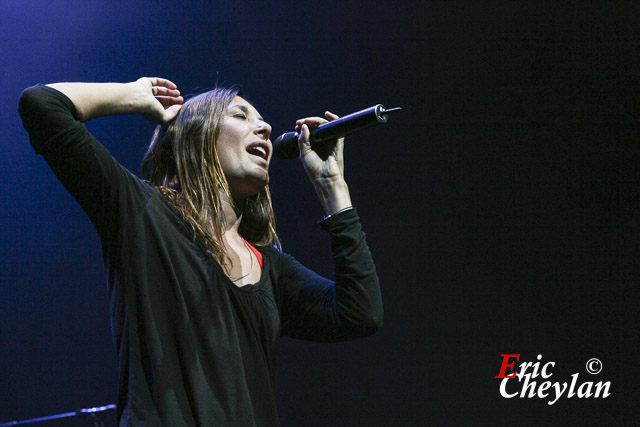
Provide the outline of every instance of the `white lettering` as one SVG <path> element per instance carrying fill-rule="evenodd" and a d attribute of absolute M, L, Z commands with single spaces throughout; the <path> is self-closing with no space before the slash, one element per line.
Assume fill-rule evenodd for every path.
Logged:
<path fill-rule="evenodd" d="M 538 375 L 538 370 L 540 366 L 540 362 L 537 362 L 532 365 L 534 369 L 532 376 L 532 378 L 537 378 L 539 374 Z M 537 357 L 538 360 L 541 360 L 542 356 L 540 353 Z"/>
<path fill-rule="evenodd" d="M 524 363 L 520 364 L 520 369 L 517 375 L 518 379 L 521 380 L 522 380 L 523 376 L 525 376 L 526 370 L 534 364 L 531 362 L 522 362 Z"/>
<path fill-rule="evenodd" d="M 577 395 L 578 395 L 578 398 L 587 398 L 591 396 L 591 390 L 592 382 L 585 382 L 579 387 Z M 584 389 L 586 385 L 586 390 L 582 390 Z"/>
<path fill-rule="evenodd" d="M 574 390 L 579 374 L 577 373 L 576 373 L 572 375 L 572 379 L 571 383 L 567 397 L 570 398 L 574 396 L 575 395 Z"/>
<path fill-rule="evenodd" d="M 547 378 L 551 377 L 552 374 L 548 373 L 547 375 L 546 370 L 549 365 L 553 366 L 551 367 L 555 366 L 555 362 L 547 362 L 543 367 L 541 372 L 541 376 L 546 379 Z"/>
<path fill-rule="evenodd" d="M 611 395 L 610 389 L 611 385 L 611 381 L 594 383 L 590 381 L 579 384 L 579 373 L 571 374 L 571 382 L 534 381 L 538 377 L 545 379 L 549 378 L 554 374 L 550 371 L 556 364 L 552 361 L 541 364 L 542 354 L 537 355 L 538 362 L 534 363 L 530 362 L 524 362 L 519 365 L 519 370 L 515 377 L 518 384 L 515 388 L 521 387 L 519 391 L 507 390 L 509 383 L 509 379 L 514 379 L 507 377 L 503 378 L 500 384 L 500 395 L 505 398 L 512 398 L 518 396 L 521 398 L 533 398 L 537 397 L 541 399 L 549 398 L 547 405 L 553 405 L 562 397 L 571 398 L 575 396 L 580 399 L 593 397 L 594 398 L 600 397 L 605 398 Z"/>
<path fill-rule="evenodd" d="M 604 398 L 608 397 L 611 393 L 609 392 L 610 384 L 610 380 L 603 384 L 601 381 L 595 384 L 596 390 L 594 395 L 594 399 L 595 398 L 599 397 L 600 391 L 604 388 L 605 388 L 604 393 L 602 396 Z"/>
<path fill-rule="evenodd" d="M 538 395 L 540 398 L 544 398 L 548 396 L 548 393 L 544 393 L 546 390 L 550 388 L 552 383 L 550 381 L 546 381 L 541 384 L 538 390 Z"/>
<path fill-rule="evenodd" d="M 553 384 L 555 391 L 556 398 L 552 401 L 548 401 L 548 405 L 552 405 L 562 396 L 568 385 L 567 382 L 563 382 L 564 386 L 561 388 L 560 384 L 561 383 L 557 382 Z"/>
<path fill-rule="evenodd" d="M 530 384 L 529 381 L 531 378 L 530 374 L 526 374 L 528 375 L 525 375 L 525 379 L 521 392 L 520 397 L 526 397 L 531 398 L 535 396 L 536 392 L 535 393 L 536 382 L 534 381 L 533 380 Z M 526 395 L 528 389 L 529 390 L 529 394 L 527 397 Z"/>
<path fill-rule="evenodd" d="M 504 378 L 501 382 L 500 389 L 500 393 L 503 397 L 507 398 L 511 398 L 517 396 L 518 394 L 517 392 L 513 394 L 508 394 L 506 391 L 506 385 L 509 378 Z"/>

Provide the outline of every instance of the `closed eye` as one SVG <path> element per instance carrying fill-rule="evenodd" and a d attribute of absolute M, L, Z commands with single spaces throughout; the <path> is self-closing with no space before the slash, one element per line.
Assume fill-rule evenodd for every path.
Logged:
<path fill-rule="evenodd" d="M 235 104 L 228 107 L 229 113 L 232 117 L 242 120 L 250 120 L 250 117 L 253 117 L 254 113 L 250 111 L 248 107 L 244 105 L 239 105 Z M 261 121 L 265 121 L 261 116 L 257 115 L 256 118 Z"/>

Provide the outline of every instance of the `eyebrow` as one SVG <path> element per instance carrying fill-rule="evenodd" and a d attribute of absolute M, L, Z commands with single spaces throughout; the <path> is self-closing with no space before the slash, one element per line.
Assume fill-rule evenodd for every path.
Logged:
<path fill-rule="evenodd" d="M 239 104 L 229 105 L 228 109 L 237 108 L 244 112 L 245 114 L 250 115 L 250 111 L 248 107 L 244 105 Z M 258 117 L 259 120 L 264 122 L 265 121 L 263 117 L 259 116 Z"/>

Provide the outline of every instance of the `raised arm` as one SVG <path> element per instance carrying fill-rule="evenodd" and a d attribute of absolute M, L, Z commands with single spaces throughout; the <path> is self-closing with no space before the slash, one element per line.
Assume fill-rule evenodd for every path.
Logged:
<path fill-rule="evenodd" d="M 292 258 L 286 256 L 279 285 L 283 335 L 314 341 L 342 341 L 370 335 L 381 327 L 383 314 L 380 286 L 373 261 L 355 209 L 352 205 L 349 189 L 344 177 L 343 139 L 324 144 L 316 151 L 311 148 L 309 141 L 310 128 L 315 128 L 328 120 L 318 117 L 310 117 L 296 121 L 296 129 L 300 134 L 299 140 L 300 158 L 321 202 L 326 216 L 319 224 L 330 234 L 334 274 L 334 281 L 325 279 L 307 269 Z M 330 121 L 339 118 L 328 111 L 325 115 Z"/>
<path fill-rule="evenodd" d="M 43 156 L 56 176 L 87 213 L 101 235 L 108 235 L 119 228 L 118 212 L 122 209 L 141 209 L 145 204 L 147 188 L 140 180 L 119 164 L 91 134 L 82 122 L 101 116 L 138 113 L 160 124 L 176 116 L 183 101 L 175 85 L 168 80 L 157 78 L 141 78 L 133 83 L 59 83 L 48 85 L 39 85 L 26 89 L 21 95 L 18 108 L 25 128 L 29 134 L 29 141 L 37 153 Z"/>
<path fill-rule="evenodd" d="M 183 100 L 177 87 L 173 82 L 162 78 L 151 78 L 143 77 L 134 82 L 126 83 L 56 83 L 46 85 L 64 93 L 75 105 L 78 120 L 85 122 L 97 117 L 113 115 L 139 114 L 156 123 L 162 124 L 174 118 L 178 113 Z"/>

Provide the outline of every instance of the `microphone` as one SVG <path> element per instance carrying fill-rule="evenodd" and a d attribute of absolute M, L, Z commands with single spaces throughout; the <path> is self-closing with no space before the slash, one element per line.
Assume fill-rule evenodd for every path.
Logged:
<path fill-rule="evenodd" d="M 386 123 L 388 119 L 387 114 L 394 111 L 398 111 L 402 109 L 401 107 L 386 109 L 381 103 L 373 106 L 328 122 L 321 125 L 315 129 L 310 131 L 310 141 L 312 149 L 320 145 L 325 141 L 338 139 L 348 135 L 373 126 L 379 123 Z M 277 157 L 281 159 L 290 159 L 298 157 L 299 153 L 298 140 L 300 133 L 294 132 L 290 132 L 282 135 L 274 141 L 274 152 Z"/>

